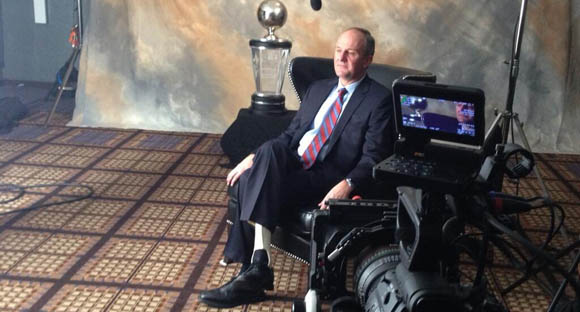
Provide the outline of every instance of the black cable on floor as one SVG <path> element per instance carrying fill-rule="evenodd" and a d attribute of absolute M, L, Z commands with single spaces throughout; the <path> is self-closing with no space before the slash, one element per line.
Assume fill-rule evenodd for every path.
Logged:
<path fill-rule="evenodd" d="M 69 186 L 73 187 L 77 187 L 85 189 L 88 193 L 78 196 L 72 196 L 72 198 L 55 202 L 45 203 L 38 205 L 33 205 L 29 207 L 12 210 L 8 211 L 0 212 L 0 216 L 27 211 L 35 210 L 40 208 L 58 205 L 80 201 L 89 198 L 94 194 L 94 190 L 90 186 L 74 183 L 54 183 L 52 184 L 41 184 L 26 186 L 21 186 L 13 184 L 0 184 L 0 194 L 7 192 L 11 192 L 16 193 L 14 196 L 8 199 L 0 201 L 0 204 L 7 204 L 15 201 L 24 196 L 28 189 L 48 187 L 57 187 L 61 186 L 65 187 Z"/>

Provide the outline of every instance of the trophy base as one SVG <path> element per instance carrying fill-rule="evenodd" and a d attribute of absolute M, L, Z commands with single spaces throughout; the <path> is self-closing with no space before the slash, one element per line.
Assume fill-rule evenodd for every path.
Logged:
<path fill-rule="evenodd" d="M 265 115 L 274 114 L 283 114 L 286 112 L 285 105 L 285 95 L 260 95 L 253 93 L 251 99 L 251 110 L 253 113 Z"/>

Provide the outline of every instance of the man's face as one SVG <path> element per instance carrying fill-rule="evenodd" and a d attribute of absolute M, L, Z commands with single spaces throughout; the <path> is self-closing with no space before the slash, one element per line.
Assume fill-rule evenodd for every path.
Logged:
<path fill-rule="evenodd" d="M 461 123 L 472 123 L 474 116 L 473 117 L 474 111 L 473 104 L 472 104 L 457 102 L 456 105 L 456 116 L 457 120 Z"/>
<path fill-rule="evenodd" d="M 360 79 L 365 74 L 366 70 L 372 61 L 372 56 L 365 56 L 365 42 L 363 34 L 356 30 L 348 30 L 340 35 L 337 41 L 334 56 L 334 66 L 335 72 L 343 85 L 347 85 Z"/>

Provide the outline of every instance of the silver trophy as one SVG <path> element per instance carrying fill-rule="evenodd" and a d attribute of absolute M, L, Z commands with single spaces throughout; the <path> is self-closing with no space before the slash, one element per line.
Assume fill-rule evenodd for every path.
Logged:
<path fill-rule="evenodd" d="M 277 0 L 266 0 L 261 3 L 257 12 L 258 20 L 263 27 L 267 29 L 267 33 L 263 38 L 257 39 L 251 39 L 249 43 L 251 48 L 252 58 L 253 72 L 256 85 L 256 91 L 252 96 L 252 110 L 257 113 L 281 113 L 285 112 L 285 97 L 281 92 L 286 71 L 288 64 L 288 58 L 292 44 L 290 41 L 279 38 L 274 34 L 275 30 L 283 26 L 287 18 L 287 11 L 283 3 Z"/>

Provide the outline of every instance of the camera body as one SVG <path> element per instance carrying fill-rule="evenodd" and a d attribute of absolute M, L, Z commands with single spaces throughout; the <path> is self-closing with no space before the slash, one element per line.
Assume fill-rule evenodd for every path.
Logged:
<path fill-rule="evenodd" d="M 332 311 L 407 311 L 412 312 L 435 311 L 500 311 L 487 294 L 485 279 L 480 276 L 471 284 L 460 284 L 458 245 L 464 241 L 455 241 L 463 231 L 467 219 L 477 219 L 477 213 L 485 208 L 485 204 L 473 199 L 489 190 L 488 183 L 480 183 L 482 187 L 473 188 L 483 160 L 484 96 L 482 90 L 422 82 L 398 81 L 393 84 L 395 120 L 399 137 L 395 145 L 395 154 L 373 167 L 373 176 L 377 181 L 391 182 L 397 185 L 398 200 L 375 210 L 375 214 L 360 219 L 358 224 L 346 222 L 365 211 L 364 207 L 355 209 L 341 209 L 337 201 L 329 201 L 330 211 L 316 219 L 313 228 L 309 289 L 322 299 L 340 298 L 332 307 Z M 347 257 L 355 257 L 354 290 L 357 299 L 343 300 L 349 294 L 344 285 L 346 278 Z M 448 124 L 451 117 L 442 115 L 455 111 L 460 105 L 469 109 L 470 120 L 456 120 L 451 128 Z M 483 251 L 466 239 L 465 247 L 476 262 Z M 422 104 L 422 116 L 431 115 L 431 121 L 417 119 L 414 103 Z M 315 305 L 305 302 L 306 310 L 316 311 Z M 340 214 L 349 216 L 341 219 L 335 216 Z M 295 303 L 295 311 L 301 310 Z"/>

